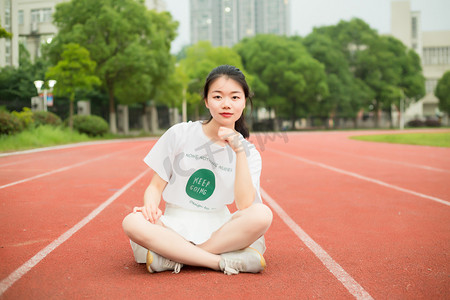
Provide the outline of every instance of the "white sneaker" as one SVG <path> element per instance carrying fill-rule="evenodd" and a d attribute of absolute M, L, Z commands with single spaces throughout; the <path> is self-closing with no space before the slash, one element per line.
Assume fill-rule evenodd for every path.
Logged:
<path fill-rule="evenodd" d="M 146 263 L 147 270 L 151 273 L 157 272 L 161 272 L 169 270 L 173 270 L 173 273 L 179 273 L 182 266 L 184 265 L 170 260 L 152 251 L 148 250 L 147 254 Z"/>
<path fill-rule="evenodd" d="M 257 273 L 262 271 L 266 268 L 266 263 L 264 257 L 254 248 L 249 247 L 242 250 L 225 253 L 221 254 L 221 259 L 219 264 L 220 268 L 225 274 L 230 275 L 234 275 L 240 272 L 244 272 Z"/>

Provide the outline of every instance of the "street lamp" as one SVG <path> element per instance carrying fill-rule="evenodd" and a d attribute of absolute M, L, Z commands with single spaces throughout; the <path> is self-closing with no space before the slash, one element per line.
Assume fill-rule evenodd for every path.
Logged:
<path fill-rule="evenodd" d="M 41 89 L 44 85 L 45 82 L 41 80 L 34 81 L 34 83 L 39 95 L 41 93 Z M 47 93 L 48 91 L 45 87 L 43 90 L 44 94 L 43 97 L 44 107 L 44 111 L 47 111 Z M 50 91 L 52 90 L 57 81 L 55 80 L 49 80 L 48 83 L 48 85 L 50 89 Z"/>

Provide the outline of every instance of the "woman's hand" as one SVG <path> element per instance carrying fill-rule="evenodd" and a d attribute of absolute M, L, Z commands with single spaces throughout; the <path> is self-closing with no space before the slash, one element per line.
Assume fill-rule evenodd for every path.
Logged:
<path fill-rule="evenodd" d="M 240 134 L 236 131 L 232 129 L 223 126 L 219 128 L 218 133 L 219 138 L 228 144 L 232 149 L 236 153 L 242 150 L 242 145 L 241 138 Z"/>
<path fill-rule="evenodd" d="M 160 218 L 162 214 L 162 212 L 158 207 L 154 207 L 150 206 L 151 207 L 142 206 L 144 207 L 134 207 L 133 212 L 133 213 L 140 212 L 143 214 L 144 218 L 153 224 L 155 224 Z"/>
<path fill-rule="evenodd" d="M 133 213 L 140 212 L 142 213 L 145 219 L 154 224 L 161 218 L 162 212 L 159 208 L 159 204 L 161 199 L 162 192 L 167 184 L 167 182 L 162 179 L 156 172 L 153 176 L 151 181 L 149 185 L 146 189 L 144 193 L 144 206 L 140 207 L 136 207 L 133 209 Z"/>

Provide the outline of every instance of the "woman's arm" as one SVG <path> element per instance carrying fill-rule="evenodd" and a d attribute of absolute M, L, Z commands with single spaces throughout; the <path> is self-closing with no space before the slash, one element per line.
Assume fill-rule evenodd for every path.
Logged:
<path fill-rule="evenodd" d="M 223 140 L 227 142 L 236 154 L 235 182 L 234 187 L 234 193 L 236 205 L 239 210 L 242 210 L 252 205 L 256 192 L 252 180 L 245 151 L 244 150 L 242 143 L 239 138 L 239 134 L 231 129 L 222 126 L 219 130 L 218 134 Z"/>
<path fill-rule="evenodd" d="M 252 180 L 247 161 L 246 152 L 241 149 L 241 151 L 236 152 L 236 162 L 235 181 L 234 192 L 236 205 L 239 210 L 242 210 L 252 205 L 255 197 L 255 189 Z"/>
<path fill-rule="evenodd" d="M 168 182 L 165 181 L 155 172 L 151 181 L 149 185 L 146 189 L 144 195 L 144 207 L 138 207 L 134 208 L 133 212 L 141 211 L 145 218 L 149 221 L 154 224 L 158 221 L 162 214 L 161 210 L 159 208 L 162 193 Z"/>

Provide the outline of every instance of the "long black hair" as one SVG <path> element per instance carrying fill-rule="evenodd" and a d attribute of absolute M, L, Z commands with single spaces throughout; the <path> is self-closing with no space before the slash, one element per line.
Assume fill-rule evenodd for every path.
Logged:
<path fill-rule="evenodd" d="M 223 76 L 230 78 L 240 84 L 243 89 L 246 100 L 248 99 L 250 103 L 251 109 L 253 105 L 251 98 L 252 94 L 248 85 L 246 81 L 245 76 L 240 69 L 230 65 L 222 65 L 213 69 L 209 74 L 206 79 L 205 84 L 203 90 L 203 100 L 207 99 L 209 89 L 212 83 L 217 79 Z M 245 120 L 245 116 L 244 111 L 241 116 L 235 123 L 235 130 L 242 134 L 244 138 L 248 138 L 250 134 L 247 126 Z M 212 119 L 212 115 L 206 123 L 207 125 Z"/>

